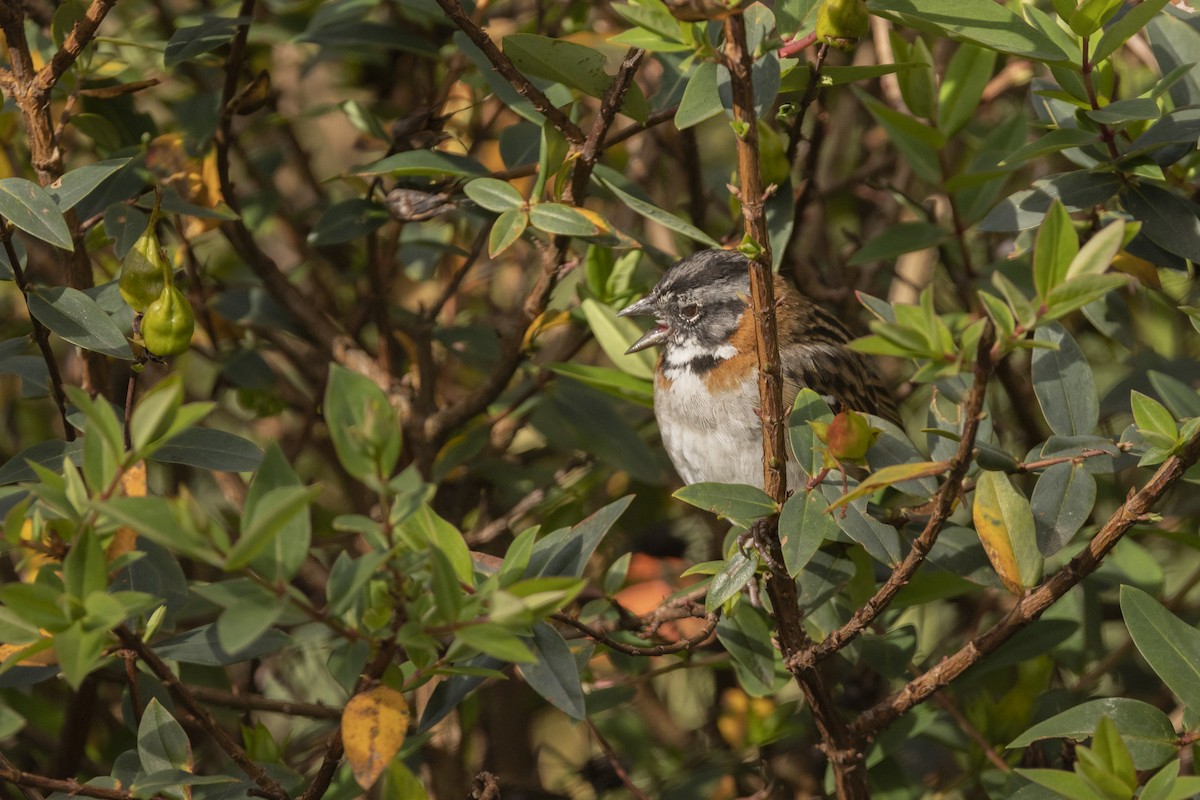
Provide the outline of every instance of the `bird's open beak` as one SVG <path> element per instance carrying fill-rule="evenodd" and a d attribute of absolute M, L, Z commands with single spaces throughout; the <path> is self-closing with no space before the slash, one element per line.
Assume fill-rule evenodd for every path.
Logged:
<path fill-rule="evenodd" d="M 627 349 L 626 354 L 635 353 L 653 346 L 661 345 L 666 340 L 668 332 L 667 326 L 661 323 L 657 323 Z M 617 316 L 658 316 L 657 302 L 653 295 L 649 295 L 619 312 Z"/>

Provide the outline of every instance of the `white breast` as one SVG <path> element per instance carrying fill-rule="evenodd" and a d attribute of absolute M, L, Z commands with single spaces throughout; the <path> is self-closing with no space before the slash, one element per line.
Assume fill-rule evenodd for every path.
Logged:
<path fill-rule="evenodd" d="M 692 370 L 667 368 L 669 383 L 656 385 L 654 397 L 656 414 L 667 453 L 685 483 L 711 482 L 740 483 L 761 487 L 763 479 L 761 427 L 757 410 L 759 403 L 757 379 L 753 373 L 733 391 L 710 394 L 700 378 Z M 793 466 L 789 471 L 789 486 L 794 489 L 799 481 L 799 470 Z"/>

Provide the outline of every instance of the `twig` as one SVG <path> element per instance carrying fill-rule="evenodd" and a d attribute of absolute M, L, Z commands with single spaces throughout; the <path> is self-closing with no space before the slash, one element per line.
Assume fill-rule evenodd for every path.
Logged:
<path fill-rule="evenodd" d="M 650 800 L 649 795 L 636 786 L 620 761 L 619 757 L 611 745 L 598 729 L 591 719 L 587 719 L 586 723 L 589 729 L 595 737 L 601 748 L 607 761 L 626 789 L 636 800 Z"/>
<path fill-rule="evenodd" d="M 758 163 L 758 136 L 752 76 L 752 59 L 746 45 L 745 23 L 740 14 L 725 19 L 725 60 L 731 79 L 742 212 L 747 239 L 753 240 L 756 253 L 749 266 L 751 306 L 754 315 L 758 358 L 760 412 L 763 441 L 764 489 L 778 504 L 785 502 L 787 493 L 785 431 L 780 362 L 776 325 L 769 235 L 763 205 L 763 189 Z M 834 774 L 835 789 L 842 800 L 865 800 L 867 796 L 865 753 L 848 737 L 846 724 L 838 712 L 828 686 L 818 670 L 797 664 L 790 670 L 810 706 Z M 768 520 L 760 540 L 765 543 L 768 568 L 767 588 L 772 604 L 781 649 L 786 664 L 806 643 L 795 583 L 784 568 L 777 517 Z"/>
<path fill-rule="evenodd" d="M 829 51 L 828 43 L 822 43 L 818 48 L 815 60 L 810 69 L 809 82 L 797 106 L 796 114 L 789 127 L 789 137 L 786 152 L 786 162 L 790 165 L 795 161 L 799 143 L 802 139 L 802 126 L 808 110 L 817 97 L 821 72 Z"/>
<path fill-rule="evenodd" d="M 580 150 L 577 164 L 567 191 L 563 194 L 564 202 L 575 204 L 581 202 L 594 167 L 604 147 L 604 139 L 625 98 L 646 51 L 639 48 L 630 48 L 623 59 L 617 73 L 605 94 L 600 109 Z"/>
<path fill-rule="evenodd" d="M 910 580 L 931 550 L 950 515 L 962 490 L 962 482 L 971 463 L 979 424 L 982 418 L 987 385 L 992 373 L 991 344 L 995 332 L 989 321 L 981 336 L 975 368 L 974 383 L 963 408 L 963 428 L 957 451 L 950 464 L 947 476 L 934 498 L 932 513 L 920 535 L 914 540 L 906 557 L 892 572 L 886 581 L 864 605 L 858 609 L 847 623 L 832 632 L 820 643 L 809 645 L 795 655 L 794 662 L 797 666 L 813 667 L 828 656 L 840 650 L 865 630 L 889 605 L 896 595 Z"/>
<path fill-rule="evenodd" d="M 125 647 L 134 651 L 159 679 L 180 704 L 190 713 L 219 746 L 258 786 L 270 800 L 291 800 L 285 789 L 261 767 L 253 762 L 245 751 L 217 722 L 211 713 L 179 679 L 165 662 L 137 635 L 123 625 L 113 630 Z"/>
<path fill-rule="evenodd" d="M 191 685 L 187 688 L 197 700 L 237 709 L 267 712 L 290 716 L 332 720 L 340 720 L 343 710 L 319 703 L 274 699 L 255 694 L 237 693 L 209 687 Z"/>
<path fill-rule="evenodd" d="M 695 635 L 668 644 L 644 646 L 628 644 L 611 638 L 605 631 L 588 625 L 565 614 L 557 613 L 552 616 L 557 621 L 572 627 L 581 632 L 587 637 L 614 650 L 630 656 L 643 656 L 647 657 L 667 655 L 689 650 L 702 644 L 711 637 L 718 621 L 715 614 L 706 614 L 704 627 Z"/>
<path fill-rule="evenodd" d="M 481 27 L 467 15 L 460 4 L 454 0 L 436 0 L 450 18 L 474 43 L 485 55 L 504 79 L 519 93 L 524 97 L 573 145 L 581 145 L 585 139 L 583 131 L 558 108 L 514 66 L 507 56 L 500 50 Z"/>
<path fill-rule="evenodd" d="M 63 382 L 56 358 L 50 345 L 48 330 L 32 312 L 29 308 L 29 298 L 30 288 L 12 241 L 12 234 L 7 220 L 0 216 L 0 240 L 12 269 L 16 284 L 26 305 L 35 340 L 46 366 L 50 384 L 51 395 L 58 408 L 62 422 L 66 441 L 72 441 L 76 438 L 75 430 L 68 420 L 67 403 L 63 387 Z"/>
<path fill-rule="evenodd" d="M 1139 491 L 1132 493 L 1110 517 L 1079 554 L 1040 585 L 1026 594 L 988 630 L 972 639 L 956 652 L 911 681 L 899 691 L 865 712 L 851 724 L 851 732 L 858 737 L 873 737 L 895 719 L 958 677 L 969 668 L 992 653 L 1014 635 L 1036 620 L 1055 602 L 1097 568 L 1105 557 L 1134 524 L 1144 519 L 1158 501 L 1200 458 L 1200 433 L 1185 444 L 1178 454 L 1168 459 Z"/>
<path fill-rule="evenodd" d="M 64 793 L 71 797 L 78 796 L 92 797 L 101 800 L 135 800 L 134 794 L 127 791 L 83 784 L 74 779 L 55 779 L 17 769 L 4 755 L 0 753 L 0 780 L 7 781 L 17 787 L 28 800 L 44 800 L 44 796 L 37 789 L 57 793 Z"/>

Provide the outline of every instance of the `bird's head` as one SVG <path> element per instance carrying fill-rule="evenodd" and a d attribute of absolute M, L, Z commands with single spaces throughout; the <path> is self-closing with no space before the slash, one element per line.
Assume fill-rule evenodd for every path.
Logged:
<path fill-rule="evenodd" d="M 746 309 L 749 286 L 746 257 L 734 251 L 704 250 L 679 261 L 668 270 L 647 296 L 619 312 L 619 316 L 653 316 L 657 322 L 627 350 L 632 353 L 654 346 L 664 346 L 668 357 L 673 353 L 685 360 L 699 356 L 728 357 L 723 351 Z"/>

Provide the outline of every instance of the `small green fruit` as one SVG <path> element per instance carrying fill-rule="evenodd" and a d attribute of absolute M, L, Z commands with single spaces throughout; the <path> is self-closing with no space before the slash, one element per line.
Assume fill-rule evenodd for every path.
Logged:
<path fill-rule="evenodd" d="M 161 294 L 146 310 L 141 323 L 141 333 L 146 350 L 152 354 L 161 357 L 177 355 L 186 351 L 189 347 L 194 329 L 194 317 L 191 307 L 183 293 L 175 286 L 171 285 L 164 288 Z"/>
<path fill-rule="evenodd" d="M 163 292 L 170 270 L 169 262 L 155 232 L 155 218 L 154 214 L 144 233 L 140 236 L 124 258 L 117 288 L 125 302 L 135 311 L 144 312 Z"/>
<path fill-rule="evenodd" d="M 853 48 L 858 39 L 866 35 L 869 27 L 869 17 L 865 3 L 861 0 L 824 0 L 819 10 L 816 28 L 817 39 L 837 49 L 848 50 Z"/>

